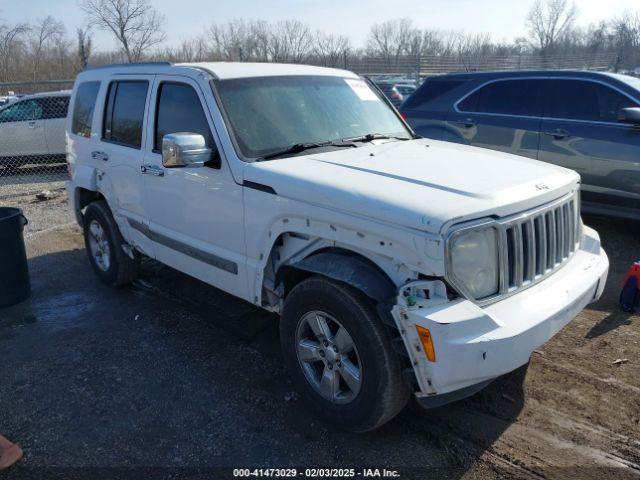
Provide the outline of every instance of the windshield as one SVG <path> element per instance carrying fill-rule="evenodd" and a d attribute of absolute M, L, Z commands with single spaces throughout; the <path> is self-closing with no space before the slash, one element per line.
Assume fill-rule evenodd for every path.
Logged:
<path fill-rule="evenodd" d="M 228 118 L 229 125 L 244 156 L 251 158 L 258 158 L 297 144 L 322 143 L 357 137 L 373 133 L 395 137 L 410 138 L 410 133 L 389 106 L 361 79 L 326 76 L 274 76 L 223 80 L 215 82 L 218 93 Z"/>

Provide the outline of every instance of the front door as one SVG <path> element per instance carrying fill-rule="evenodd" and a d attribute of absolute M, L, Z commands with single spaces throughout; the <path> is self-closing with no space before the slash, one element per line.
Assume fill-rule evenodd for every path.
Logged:
<path fill-rule="evenodd" d="M 457 103 L 447 117 L 447 123 L 459 142 L 477 146 L 533 158 L 537 158 L 540 126 L 540 113 L 537 81 L 533 79 L 506 79 L 491 82 L 479 88 Z M 448 134 L 446 140 L 451 140 Z"/>
<path fill-rule="evenodd" d="M 543 90 L 547 92 L 540 144 L 539 159 L 575 170 L 582 175 L 582 200 L 587 203 L 604 204 L 618 208 L 640 211 L 640 128 L 620 122 L 618 116 L 622 108 L 639 106 L 636 102 L 621 92 L 599 82 L 577 79 L 551 79 L 544 82 Z"/>
<path fill-rule="evenodd" d="M 145 205 L 150 221 L 150 234 L 153 240 L 157 259 L 166 264 L 237 296 L 247 298 L 242 189 L 234 180 L 225 159 L 220 156 L 215 131 L 209 109 L 214 106 L 212 97 L 209 105 L 206 100 L 205 90 L 195 81 L 186 77 L 169 77 L 157 76 L 154 85 L 150 122 L 155 127 L 148 130 L 145 157 Z M 211 162 L 199 167 L 164 167 L 162 163 L 162 139 L 165 134 L 187 132 L 203 135 L 209 148 L 214 151 Z"/>

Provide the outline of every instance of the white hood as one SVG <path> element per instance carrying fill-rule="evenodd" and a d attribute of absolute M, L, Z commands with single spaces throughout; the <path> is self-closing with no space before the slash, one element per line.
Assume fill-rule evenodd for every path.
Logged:
<path fill-rule="evenodd" d="M 540 205 L 559 197 L 575 188 L 579 180 L 578 174 L 570 170 L 522 157 L 495 151 L 433 140 L 422 140 L 390 142 L 358 148 L 345 148 L 330 152 L 291 157 L 247 164 L 244 179 L 273 187 L 278 195 L 313 204 L 353 213 L 386 222 L 436 233 L 449 223 L 489 216 L 501 217 Z"/>

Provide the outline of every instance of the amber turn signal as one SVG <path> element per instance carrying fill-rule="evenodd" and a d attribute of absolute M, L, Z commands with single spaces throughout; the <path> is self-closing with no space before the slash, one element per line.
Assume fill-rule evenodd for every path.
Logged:
<path fill-rule="evenodd" d="M 436 361 L 435 349 L 432 337 L 429 329 L 416 325 L 416 329 L 422 345 L 425 355 L 429 361 L 434 362 Z"/>

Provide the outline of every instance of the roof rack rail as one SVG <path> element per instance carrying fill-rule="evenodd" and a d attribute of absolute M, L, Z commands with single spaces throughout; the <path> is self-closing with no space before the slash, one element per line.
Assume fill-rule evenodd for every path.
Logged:
<path fill-rule="evenodd" d="M 172 62 L 164 61 L 157 61 L 155 62 L 143 62 L 121 63 L 115 63 L 103 65 L 95 66 L 87 66 L 83 71 L 89 70 L 93 70 L 114 67 L 125 67 L 148 66 L 170 66 L 174 64 Z"/>

